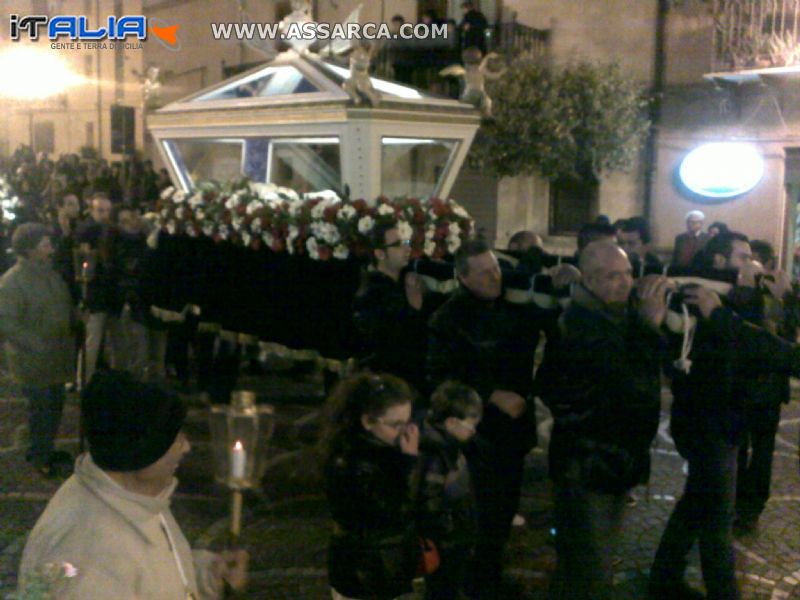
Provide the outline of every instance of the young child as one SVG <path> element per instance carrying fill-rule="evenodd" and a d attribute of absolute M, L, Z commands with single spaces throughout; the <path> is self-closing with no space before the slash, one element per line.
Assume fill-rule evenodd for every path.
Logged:
<path fill-rule="evenodd" d="M 432 395 L 430 412 L 424 424 L 420 447 L 420 468 L 418 489 L 415 498 L 415 511 L 418 529 L 422 538 L 433 540 L 441 557 L 439 569 L 426 577 L 426 600 L 455 600 L 464 597 L 465 579 L 472 552 L 476 527 L 473 494 L 468 467 L 461 448 L 474 436 L 476 427 L 482 416 L 482 400 L 474 389 L 464 384 L 449 381 L 440 385 Z"/>
<path fill-rule="evenodd" d="M 411 497 L 411 478 L 416 468 L 420 430 L 411 421 L 413 393 L 405 382 L 392 375 L 362 373 L 342 381 L 330 396 L 327 427 L 321 443 L 324 456 L 325 485 L 334 526 L 328 554 L 328 573 L 334 599 L 388 600 L 411 591 L 411 584 L 415 573 L 417 541 Z"/>

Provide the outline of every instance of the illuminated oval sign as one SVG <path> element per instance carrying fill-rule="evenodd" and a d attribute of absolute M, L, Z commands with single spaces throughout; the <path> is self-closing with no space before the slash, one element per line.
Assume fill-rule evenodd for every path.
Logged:
<path fill-rule="evenodd" d="M 744 143 L 723 142 L 705 144 L 691 151 L 682 161 L 679 170 L 679 175 L 682 183 L 695 194 L 712 199 L 723 199 L 738 196 L 752 190 L 764 175 L 764 161 L 757 149 L 752 145 Z"/>

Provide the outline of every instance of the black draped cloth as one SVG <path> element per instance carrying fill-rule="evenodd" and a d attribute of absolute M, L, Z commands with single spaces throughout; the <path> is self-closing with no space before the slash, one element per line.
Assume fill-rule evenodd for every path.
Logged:
<path fill-rule="evenodd" d="M 188 304 L 201 307 L 200 321 L 219 324 L 222 329 L 256 336 L 263 341 L 279 343 L 293 349 L 313 349 L 330 358 L 345 358 L 352 355 L 352 329 L 351 320 L 352 300 L 359 286 L 362 262 L 357 259 L 318 261 L 306 257 L 273 252 L 267 249 L 254 250 L 225 242 L 217 243 L 206 237 L 172 236 L 161 234 L 155 261 L 160 267 L 150 290 L 153 306 L 178 312 Z"/>

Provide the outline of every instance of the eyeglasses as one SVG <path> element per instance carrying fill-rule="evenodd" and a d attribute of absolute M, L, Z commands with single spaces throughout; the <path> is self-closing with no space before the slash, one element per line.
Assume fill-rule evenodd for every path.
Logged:
<path fill-rule="evenodd" d="M 394 242 L 384 245 L 382 249 L 386 249 L 398 247 L 411 247 L 411 240 L 407 239 L 402 240 L 398 240 Z"/>

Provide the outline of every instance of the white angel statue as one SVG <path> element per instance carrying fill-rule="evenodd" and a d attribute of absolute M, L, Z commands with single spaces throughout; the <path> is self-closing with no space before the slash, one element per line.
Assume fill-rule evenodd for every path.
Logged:
<path fill-rule="evenodd" d="M 486 117 L 491 117 L 492 107 L 492 101 L 485 89 L 484 84 L 486 79 L 494 80 L 502 76 L 506 70 L 505 66 L 496 71 L 490 71 L 488 67 L 491 60 L 501 58 L 497 53 L 490 53 L 483 57 L 479 48 L 471 47 L 464 50 L 462 57 L 464 65 L 452 65 L 440 71 L 440 75 L 463 77 L 465 86 L 459 100 L 472 104 Z"/>
<path fill-rule="evenodd" d="M 356 105 L 362 102 L 362 94 L 368 99 L 369 103 L 375 106 L 381 101 L 381 95 L 373 86 L 369 73 L 369 69 L 371 61 L 376 51 L 377 45 L 362 44 L 354 46 L 349 57 L 350 65 L 350 75 L 348 79 L 343 82 L 342 87 L 348 94 Z"/>

